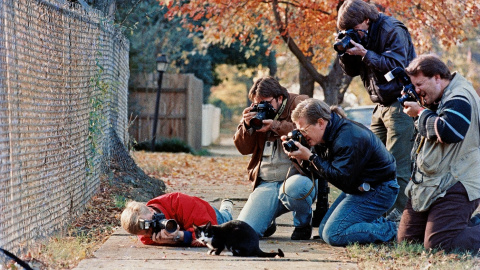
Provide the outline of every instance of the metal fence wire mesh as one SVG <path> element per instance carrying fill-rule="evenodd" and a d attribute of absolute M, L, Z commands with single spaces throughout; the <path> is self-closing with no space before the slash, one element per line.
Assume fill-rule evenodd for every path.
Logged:
<path fill-rule="evenodd" d="M 112 148 L 114 143 L 112 137 L 117 135 L 124 143 L 127 138 L 127 100 L 129 71 L 128 66 L 129 43 L 119 31 L 94 10 L 88 10 L 64 0 L 0 0 L 0 247 L 16 252 L 35 240 L 50 235 L 78 215 L 99 187 L 101 171 L 108 167 Z"/>

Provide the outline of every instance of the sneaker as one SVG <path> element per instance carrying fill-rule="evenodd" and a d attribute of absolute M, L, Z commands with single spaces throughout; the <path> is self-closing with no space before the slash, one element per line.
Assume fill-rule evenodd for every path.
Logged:
<path fill-rule="evenodd" d="M 291 240 L 308 240 L 311 238 L 312 230 L 312 226 L 310 225 L 308 225 L 304 227 L 295 227 L 294 231 L 291 236 Z"/>
<path fill-rule="evenodd" d="M 229 199 L 225 199 L 221 201 L 220 209 L 218 210 L 222 211 L 224 210 L 228 212 L 233 216 L 233 201 Z"/>
<path fill-rule="evenodd" d="M 402 214 L 398 209 L 394 208 L 386 217 L 387 220 L 394 222 L 399 222 L 401 219 Z"/>
<path fill-rule="evenodd" d="M 273 220 L 273 222 L 271 224 L 264 233 L 263 236 L 264 237 L 268 237 L 272 235 L 276 232 L 276 228 L 277 228 L 275 220 Z"/>

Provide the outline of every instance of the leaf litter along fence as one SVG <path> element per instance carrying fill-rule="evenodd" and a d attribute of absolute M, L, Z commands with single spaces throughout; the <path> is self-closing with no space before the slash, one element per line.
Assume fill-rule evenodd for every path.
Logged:
<path fill-rule="evenodd" d="M 129 76 L 128 61 L 129 43 L 114 26 L 103 20 L 100 12 L 84 9 L 80 6 L 63 0 L 0 0 L 0 7 L 0 247 L 17 253 L 34 241 L 50 235 L 56 231 L 63 229 L 70 220 L 76 217 L 98 189 L 100 173 L 108 167 L 112 150 L 119 147 L 115 142 L 126 142 L 128 80 Z"/>

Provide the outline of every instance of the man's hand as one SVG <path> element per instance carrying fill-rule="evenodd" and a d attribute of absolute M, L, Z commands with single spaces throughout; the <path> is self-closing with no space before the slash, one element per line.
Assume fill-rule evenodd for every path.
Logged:
<path fill-rule="evenodd" d="M 155 242 L 161 244 L 170 243 L 175 242 L 175 237 L 179 234 L 181 233 L 182 235 L 180 236 L 183 236 L 183 232 L 179 230 L 181 229 L 179 227 L 177 224 L 177 230 L 174 232 L 170 233 L 163 229 L 158 233 L 153 233 L 151 239 Z"/>
<path fill-rule="evenodd" d="M 255 116 L 257 112 L 250 112 L 252 108 L 252 106 L 250 107 L 248 107 L 243 110 L 243 120 L 247 126 L 250 126 L 250 120 Z"/>
<path fill-rule="evenodd" d="M 421 106 L 415 101 L 405 101 L 404 103 L 404 107 L 403 112 L 412 117 L 415 117 L 419 115 L 420 113 L 424 108 Z"/>
<path fill-rule="evenodd" d="M 288 158 L 293 158 L 297 159 L 297 161 L 299 164 L 301 160 L 308 160 L 312 153 L 308 148 L 304 146 L 300 143 L 296 141 L 294 141 L 295 144 L 299 149 L 295 151 L 289 152 L 284 149 L 286 148 L 283 148 L 284 152 L 290 157 Z M 281 139 L 284 143 L 286 140 L 287 136 L 283 135 L 282 137 L 281 135 Z"/>
<path fill-rule="evenodd" d="M 257 132 L 266 132 L 270 130 L 270 126 L 271 126 L 274 120 L 270 119 L 264 119 L 266 120 L 262 120 L 263 126 L 259 129 L 255 131 Z"/>
<path fill-rule="evenodd" d="M 350 40 L 351 44 L 355 46 L 351 48 L 346 50 L 346 53 L 350 55 L 358 55 L 362 57 L 363 57 L 366 55 L 367 51 L 361 44 L 357 43 L 352 40 Z"/>

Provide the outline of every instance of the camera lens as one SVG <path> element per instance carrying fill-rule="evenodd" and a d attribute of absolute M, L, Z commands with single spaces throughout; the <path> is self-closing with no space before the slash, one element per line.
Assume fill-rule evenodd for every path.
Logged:
<path fill-rule="evenodd" d="M 255 130 L 261 129 L 263 126 L 263 120 L 264 120 L 266 116 L 266 112 L 264 111 L 259 111 L 250 121 L 250 123 L 251 127 Z"/>
<path fill-rule="evenodd" d="M 170 233 L 172 233 L 176 231 L 177 229 L 177 224 L 175 220 L 171 219 L 167 220 L 168 219 L 164 219 L 163 221 L 162 219 L 163 227 L 164 225 L 166 231 Z"/>
<path fill-rule="evenodd" d="M 339 41 L 334 44 L 334 49 L 339 53 L 345 53 L 346 51 L 349 47 L 351 38 L 347 35 Z"/>
<path fill-rule="evenodd" d="M 286 151 L 291 152 L 295 151 L 299 149 L 295 144 L 294 140 L 290 140 L 288 141 L 283 143 L 283 146 Z"/>

